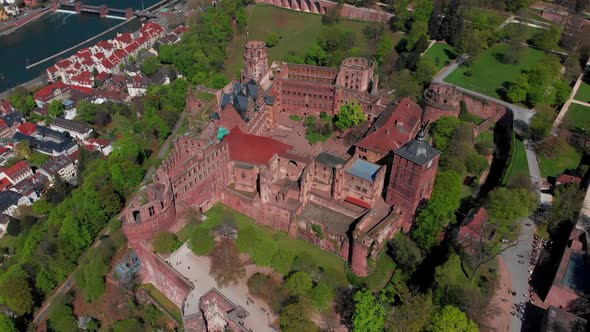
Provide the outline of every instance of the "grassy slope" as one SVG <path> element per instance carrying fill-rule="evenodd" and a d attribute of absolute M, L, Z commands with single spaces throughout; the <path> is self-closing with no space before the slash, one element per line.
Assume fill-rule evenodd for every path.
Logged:
<path fill-rule="evenodd" d="M 578 90 L 576 96 L 575 94 L 575 99 L 584 102 L 590 103 L 590 84 L 583 82 Z"/>
<path fill-rule="evenodd" d="M 564 148 L 558 149 L 553 159 L 548 158 L 544 153 L 538 154 L 541 173 L 543 177 L 552 176 L 557 176 L 563 173 L 567 169 L 573 169 L 577 168 L 582 158 L 582 154 L 570 145 L 568 145 Z"/>
<path fill-rule="evenodd" d="M 571 103 L 568 111 L 566 115 L 566 123 L 575 124 L 576 127 L 586 132 L 590 132 L 590 107 L 586 107 L 586 106 L 574 103 Z"/>
<path fill-rule="evenodd" d="M 441 70 L 444 67 L 449 64 L 452 58 L 448 55 L 450 55 L 454 58 L 456 55 L 453 47 L 447 44 L 443 43 L 436 43 L 424 54 L 423 58 L 427 59 L 431 59 L 436 66 L 437 71 Z"/>
<path fill-rule="evenodd" d="M 158 304 L 164 308 L 178 323 L 182 323 L 182 315 L 181 310 L 152 284 L 143 284 L 139 287 L 145 289 Z"/>
<path fill-rule="evenodd" d="M 520 139 L 514 138 L 513 141 L 512 158 L 509 166 L 504 177 L 504 184 L 511 184 L 514 179 L 519 175 L 523 174 L 528 175 L 528 165 L 527 161 L 525 148 L 523 143 Z"/>
<path fill-rule="evenodd" d="M 228 48 L 228 60 L 225 67 L 225 72 L 228 77 L 234 77 L 242 67 L 243 46 L 247 40 L 265 40 L 271 32 L 276 32 L 282 37 L 278 44 L 268 50 L 269 56 L 269 64 L 275 60 L 281 60 L 291 52 L 302 57 L 314 43 L 322 30 L 322 15 L 293 11 L 266 5 L 256 5 L 249 13 L 247 30 L 249 35 L 242 33 L 235 36 Z M 348 20 L 341 20 L 336 26 L 343 30 L 355 32 L 357 41 L 356 46 L 365 51 L 368 56 L 370 52 L 367 42 L 362 33 L 364 27 L 371 23 Z M 394 46 L 402 35 L 389 32 L 394 40 Z"/>
<path fill-rule="evenodd" d="M 510 45 L 505 43 L 501 43 L 493 46 L 486 50 L 473 65 L 469 67 L 462 65 L 450 74 L 444 81 L 455 84 L 462 87 L 482 93 L 495 98 L 501 98 L 497 90 L 502 88 L 504 82 L 510 81 L 515 81 L 522 71 L 531 68 L 546 57 L 545 52 L 529 48 L 527 50 L 526 56 L 522 58 L 519 64 L 514 65 L 510 64 L 503 64 L 496 58 L 497 54 L 501 54 L 507 50 Z M 470 68 L 473 76 L 469 77 L 463 74 Z"/>

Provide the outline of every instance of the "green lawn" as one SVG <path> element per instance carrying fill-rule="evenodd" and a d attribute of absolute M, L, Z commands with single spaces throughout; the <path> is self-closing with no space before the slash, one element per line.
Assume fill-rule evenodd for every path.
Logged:
<path fill-rule="evenodd" d="M 145 289 L 156 302 L 172 317 L 180 324 L 182 323 L 182 314 L 180 309 L 169 299 L 162 293 L 152 284 L 143 284 L 138 287 Z"/>
<path fill-rule="evenodd" d="M 379 257 L 376 267 L 373 273 L 366 277 L 360 277 L 355 275 L 350 268 L 347 267 L 346 272 L 349 281 L 356 287 L 363 288 L 365 287 L 374 292 L 378 292 L 384 288 L 395 272 L 396 266 L 395 262 L 384 252 L 382 252 Z"/>
<path fill-rule="evenodd" d="M 437 42 L 424 54 L 423 58 L 432 60 L 432 61 L 436 66 L 436 70 L 437 72 L 450 63 L 452 59 L 453 59 L 457 56 L 453 47 L 445 43 Z"/>
<path fill-rule="evenodd" d="M 590 84 L 587 83 L 583 81 L 577 92 L 574 99 L 584 102 L 590 103 Z"/>
<path fill-rule="evenodd" d="M 578 167 L 582 158 L 582 154 L 578 151 L 572 146 L 568 144 L 565 147 L 557 149 L 556 154 L 553 158 L 549 158 L 548 156 L 543 153 L 539 153 L 538 155 L 541 173 L 543 177 L 553 176 L 553 177 L 557 176 L 561 174 L 567 169 L 574 169 Z"/>
<path fill-rule="evenodd" d="M 187 223 L 181 230 L 177 232 L 177 239 L 181 242 L 183 243 L 187 241 L 195 230 L 198 228 L 198 224 L 194 223 Z"/>
<path fill-rule="evenodd" d="M 522 32 L 522 35 L 517 36 L 517 40 L 518 39 L 522 41 L 527 42 L 531 39 L 532 39 L 533 35 L 539 31 L 540 31 L 540 29 L 528 26 L 523 24 L 520 28 L 522 30 L 516 30 Z M 518 25 L 518 23 L 511 23 L 503 27 L 505 31 Z M 508 35 L 505 37 L 510 38 Z"/>
<path fill-rule="evenodd" d="M 256 5 L 249 11 L 247 31 L 249 35 L 241 34 L 236 34 L 228 47 L 228 59 L 225 66 L 225 74 L 229 77 L 234 77 L 242 67 L 243 61 L 242 57 L 244 44 L 248 40 L 265 40 L 271 32 L 276 32 L 282 37 L 277 45 L 268 49 L 269 65 L 275 60 L 283 60 L 291 52 L 299 56 L 303 56 L 315 42 L 322 30 L 322 15 L 293 11 L 266 5 Z M 371 23 L 342 19 L 336 26 L 343 30 L 355 32 L 356 36 L 356 46 L 367 55 L 371 52 L 362 32 L 364 28 Z M 395 34 L 386 29 L 394 40 L 393 45 L 397 44 L 402 35 Z"/>
<path fill-rule="evenodd" d="M 568 111 L 566 115 L 565 123 L 570 125 L 574 127 L 583 132 L 590 132 L 590 108 L 576 103 L 571 103 Z"/>
<path fill-rule="evenodd" d="M 509 165 L 504 176 L 503 184 L 508 185 L 512 183 L 517 177 L 523 174 L 528 176 L 529 172 L 528 169 L 528 165 L 525 148 L 522 140 L 518 139 L 514 137 L 512 143 L 512 157 Z"/>
<path fill-rule="evenodd" d="M 494 132 L 491 130 L 487 130 L 483 132 L 480 135 L 476 137 L 476 143 L 486 142 L 490 142 L 494 143 Z"/>
<path fill-rule="evenodd" d="M 221 220 L 226 213 L 233 213 L 234 219 L 240 233 L 245 230 L 251 231 L 253 230 L 255 234 L 254 239 L 259 242 L 273 242 L 280 248 L 287 250 L 296 257 L 308 257 L 309 263 L 321 268 L 325 276 L 325 281 L 329 283 L 334 287 L 348 286 L 348 282 L 345 273 L 346 262 L 342 258 L 321 249 L 305 240 L 289 238 L 286 233 L 276 231 L 268 227 L 255 224 L 255 220 L 249 217 L 231 209 L 224 205 L 219 203 L 206 212 L 207 217 Z"/>
<path fill-rule="evenodd" d="M 528 47 L 526 55 L 521 59 L 520 63 L 514 65 L 510 64 L 503 64 L 498 60 L 497 56 L 507 51 L 512 45 L 505 43 L 499 43 L 491 47 L 482 54 L 477 61 L 470 66 L 462 65 L 450 74 L 445 81 L 461 87 L 476 91 L 495 98 L 501 98 L 497 91 L 503 88 L 503 83 L 515 81 L 522 71 L 531 68 L 540 61 L 546 58 L 545 52 L 529 48 Z M 470 76 L 464 75 L 469 69 L 473 75 Z"/>

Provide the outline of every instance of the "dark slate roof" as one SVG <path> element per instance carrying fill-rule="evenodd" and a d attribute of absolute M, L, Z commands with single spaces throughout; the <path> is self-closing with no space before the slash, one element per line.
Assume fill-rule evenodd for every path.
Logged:
<path fill-rule="evenodd" d="M 76 142 L 69 137 L 69 135 L 65 136 L 59 136 L 63 138 L 58 142 L 46 140 L 41 140 L 31 136 L 26 135 L 20 132 L 14 134 L 13 138 L 18 141 L 28 140 L 31 144 L 32 148 L 48 154 L 53 154 L 53 152 L 62 152 L 67 150 L 76 145 Z M 55 133 L 56 131 L 51 130 Z"/>
<path fill-rule="evenodd" d="M 68 130 L 74 131 L 80 134 L 84 134 L 88 132 L 88 131 L 92 131 L 92 128 L 82 123 L 70 120 L 65 119 L 65 118 L 64 118 L 59 117 L 55 118 L 52 124 L 63 129 Z"/>
<path fill-rule="evenodd" d="M 19 199 L 23 196 L 18 193 L 10 190 L 7 190 L 0 192 L 0 211 L 4 211 L 13 205 L 17 205 L 19 200 Z"/>
<path fill-rule="evenodd" d="M 330 167 L 334 167 L 338 165 L 343 165 L 346 161 L 346 160 L 342 158 L 327 152 L 322 152 L 316 156 L 315 159 L 316 162 L 326 165 Z"/>
<path fill-rule="evenodd" d="M 423 132 L 420 132 L 416 138 L 407 143 L 399 149 L 395 151 L 395 154 L 400 156 L 413 162 L 419 165 L 424 165 L 438 156 L 441 152 L 435 149 L 425 140 Z"/>
<path fill-rule="evenodd" d="M 12 113 L 7 114 L 2 118 L 8 125 L 12 127 L 14 124 L 19 123 L 23 123 L 24 121 L 24 119 L 23 114 L 17 111 Z"/>
<path fill-rule="evenodd" d="M 264 96 L 264 100 L 266 104 L 270 106 L 274 105 L 275 99 L 275 97 L 274 96 L 266 95 L 268 96 Z"/>
<path fill-rule="evenodd" d="M 258 98 L 259 90 L 258 86 L 254 80 L 252 79 L 247 83 L 246 87 L 247 91 L 247 95 L 253 98 L 253 99 L 257 99 Z"/>

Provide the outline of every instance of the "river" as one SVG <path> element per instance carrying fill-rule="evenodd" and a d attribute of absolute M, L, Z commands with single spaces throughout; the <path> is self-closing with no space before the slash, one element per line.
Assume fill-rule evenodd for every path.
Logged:
<path fill-rule="evenodd" d="M 10 34 L 0 36 L 0 92 L 10 89 L 18 85 L 31 80 L 43 73 L 47 67 L 75 52 L 76 50 L 52 60 L 29 69 L 26 66 L 73 46 L 123 21 L 110 18 L 101 18 L 97 15 L 89 14 L 76 14 L 53 12 L 44 15 L 34 22 L 29 23 Z M 83 4 L 96 5 L 105 4 L 113 8 L 123 9 L 128 8 L 140 9 L 155 4 L 159 0 L 85 0 Z M 92 45 L 100 40 L 111 39 L 119 32 L 125 32 L 137 30 L 140 24 L 138 19 L 133 21 L 91 42 L 87 46 Z"/>

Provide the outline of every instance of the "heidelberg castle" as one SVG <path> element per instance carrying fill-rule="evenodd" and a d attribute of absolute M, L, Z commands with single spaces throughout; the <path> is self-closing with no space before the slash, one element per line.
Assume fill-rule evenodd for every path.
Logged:
<path fill-rule="evenodd" d="M 363 58 L 347 58 L 338 69 L 280 62 L 267 63 L 267 51 L 264 41 L 248 41 L 245 46 L 242 81 L 231 83 L 217 93 L 217 110 L 198 138 L 186 135 L 178 138 L 173 149 L 157 170 L 152 181 L 140 190 L 136 197 L 122 212 L 123 229 L 131 245 L 142 260 L 141 278 L 143 282 L 151 282 L 181 308 L 188 291 L 176 272 L 151 251 L 151 239 L 157 232 L 171 229 L 189 206 L 197 207 L 203 212 L 220 202 L 254 219 L 258 223 L 306 240 L 340 257 L 348 263 L 355 274 L 365 276 L 371 273 L 378 254 L 398 231 L 410 231 L 417 208 L 431 197 L 440 154 L 424 137 L 423 124 L 444 115 L 459 115 L 459 97 L 454 90 L 436 88 L 425 96 L 428 104 L 424 112 L 419 105 L 407 98 L 393 101 L 379 91 L 374 62 Z M 341 106 L 354 100 L 359 103 L 371 125 L 364 137 L 351 147 L 352 155 L 340 155 L 314 146 L 308 153 L 296 153 L 288 140 L 272 134 L 282 126 L 278 120 L 293 115 L 318 117 L 322 113 L 337 115 Z M 479 116 L 491 114 L 497 121 L 499 109 L 479 105 Z M 193 111 L 199 103 L 194 94 L 188 93 L 187 111 Z M 323 236 L 319 236 L 313 229 L 322 228 Z"/>

